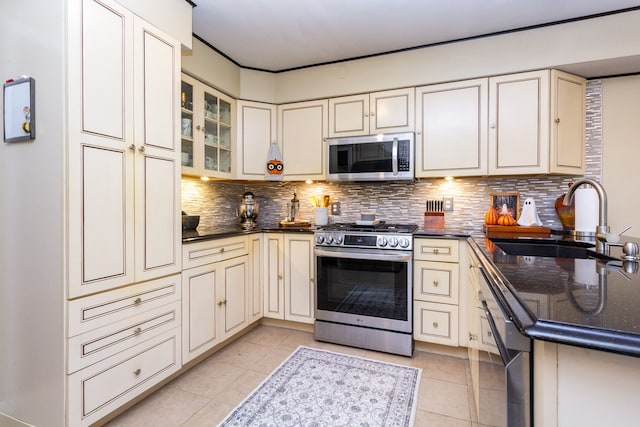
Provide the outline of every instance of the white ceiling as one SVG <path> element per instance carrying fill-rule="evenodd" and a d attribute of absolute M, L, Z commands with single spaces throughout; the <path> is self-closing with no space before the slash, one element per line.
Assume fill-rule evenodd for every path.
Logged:
<path fill-rule="evenodd" d="M 270 71 L 279 71 L 388 52 L 546 24 L 640 6 L 639 0 L 216 0 L 193 0 L 197 6 L 193 8 L 193 30 L 194 34 L 241 66 Z"/>

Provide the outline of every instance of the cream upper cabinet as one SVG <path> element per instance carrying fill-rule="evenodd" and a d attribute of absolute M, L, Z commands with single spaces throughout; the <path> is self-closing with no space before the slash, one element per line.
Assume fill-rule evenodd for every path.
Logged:
<path fill-rule="evenodd" d="M 426 86 L 416 88 L 416 177 L 467 176 L 486 175 L 488 170 L 487 163 L 488 150 L 487 119 L 488 78 L 478 79 Z"/>
<path fill-rule="evenodd" d="M 285 180 L 320 180 L 326 177 L 325 165 L 326 161 L 325 145 L 324 141 L 327 136 L 328 122 L 328 100 L 320 100 L 278 105 L 277 110 L 278 123 L 277 127 L 278 139 L 283 158 Z"/>
<path fill-rule="evenodd" d="M 351 136 L 410 131 L 414 131 L 414 100 L 415 92 L 413 88 L 400 89 L 348 96 L 329 99 L 329 137 Z"/>
<path fill-rule="evenodd" d="M 232 178 L 233 148 L 235 141 L 234 129 L 235 115 L 235 100 L 183 73 L 181 88 L 181 110 L 182 172 L 186 174 L 222 178 Z"/>
<path fill-rule="evenodd" d="M 181 244 L 179 134 L 179 114 L 180 44 L 122 8 L 88 0 L 83 2 L 82 15 L 70 19 L 69 56 L 69 145 L 68 149 L 69 223 L 69 276 L 68 297 L 72 298 L 178 272 L 181 268 L 180 248 Z"/>
<path fill-rule="evenodd" d="M 543 70 L 489 78 L 489 175 L 504 175 L 544 173 L 584 174 L 585 79 L 554 70 Z"/>
<path fill-rule="evenodd" d="M 254 180 L 264 180 L 270 144 L 277 139 L 276 123 L 277 107 L 273 104 L 238 100 L 236 104 L 237 110 L 236 166 L 234 175 L 237 179 Z"/>

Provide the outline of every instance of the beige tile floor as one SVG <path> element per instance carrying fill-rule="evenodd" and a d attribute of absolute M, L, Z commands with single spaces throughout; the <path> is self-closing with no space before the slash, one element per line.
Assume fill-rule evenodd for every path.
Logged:
<path fill-rule="evenodd" d="M 215 426 L 231 411 L 300 345 L 328 350 L 422 368 L 422 374 L 417 404 L 415 426 L 444 427 L 477 427 L 470 385 L 468 361 L 460 358 L 419 351 L 410 358 L 314 341 L 312 333 L 272 326 L 261 325 L 236 341 L 213 355 L 108 423 L 107 427 L 140 427 L 144 426 L 163 427 L 188 427 Z"/>

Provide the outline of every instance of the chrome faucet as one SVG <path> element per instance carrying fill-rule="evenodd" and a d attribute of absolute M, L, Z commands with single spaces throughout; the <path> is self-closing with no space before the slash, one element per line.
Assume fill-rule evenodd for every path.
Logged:
<path fill-rule="evenodd" d="M 596 251 L 602 253 L 607 254 L 609 250 L 609 246 L 607 243 L 607 239 L 610 229 L 607 223 L 607 206 L 608 204 L 606 192 L 600 183 L 591 179 L 585 178 L 577 181 L 571 186 L 567 192 L 563 201 L 563 205 L 570 205 L 572 201 L 577 188 L 584 184 L 589 184 L 596 190 L 599 200 L 599 223 L 596 229 Z"/>

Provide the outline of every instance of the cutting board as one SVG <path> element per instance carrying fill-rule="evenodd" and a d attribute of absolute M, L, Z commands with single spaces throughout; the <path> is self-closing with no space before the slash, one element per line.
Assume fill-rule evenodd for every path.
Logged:
<path fill-rule="evenodd" d="M 279 223 L 279 227 L 286 228 L 296 228 L 309 227 L 311 226 L 311 222 L 307 220 L 302 220 L 304 221 L 280 221 Z"/>
<path fill-rule="evenodd" d="M 522 226 L 516 225 L 512 226 L 494 225 L 488 225 L 484 224 L 483 228 L 487 234 L 492 233 L 513 233 L 550 234 L 551 230 L 547 227 L 537 226 Z"/>

